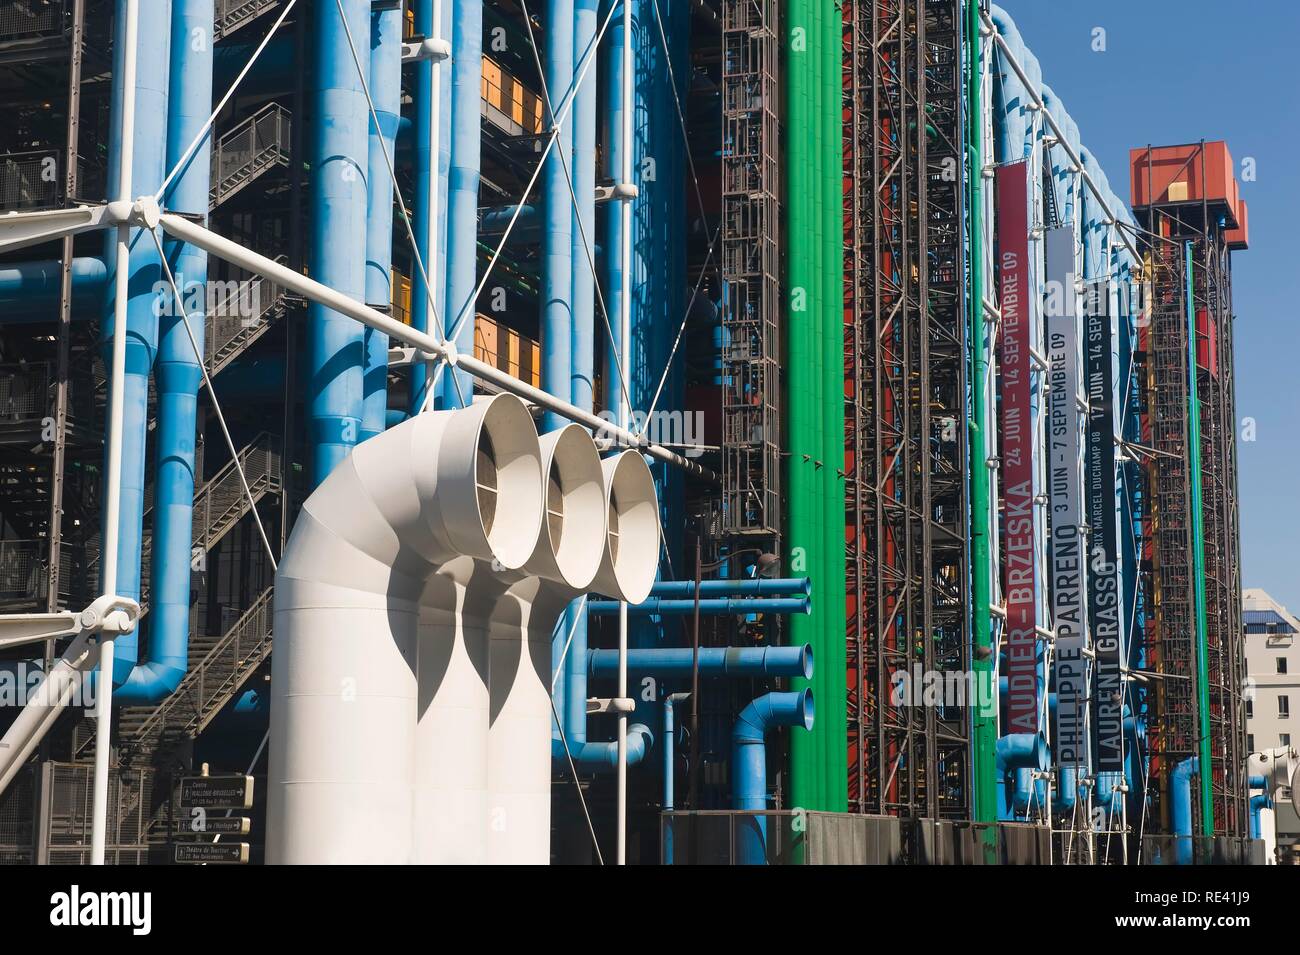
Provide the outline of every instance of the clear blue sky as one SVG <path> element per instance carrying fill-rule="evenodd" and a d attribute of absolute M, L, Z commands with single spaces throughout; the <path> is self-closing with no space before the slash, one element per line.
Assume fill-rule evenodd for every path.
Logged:
<path fill-rule="evenodd" d="M 1000 5 L 1010 13 L 1042 65 L 1043 74 L 1079 126 L 1082 139 L 1103 166 L 1116 193 L 1127 197 L 1127 157 L 1130 146 L 1225 139 L 1239 170 L 1243 157 L 1256 159 L 1257 181 L 1242 183 L 1242 195 L 1249 204 L 1251 249 L 1233 254 L 1243 587 L 1263 587 L 1294 612 L 1300 610 L 1300 250 L 1300 111 L 1300 4 L 1292 0 L 1253 0 L 1237 3 L 1203 0 L 1005 0 Z M 1256 441 L 1241 442 L 1240 420 L 1248 417 L 1256 420 Z M 1093 30 L 1105 29 L 1106 52 L 1093 52 Z"/>

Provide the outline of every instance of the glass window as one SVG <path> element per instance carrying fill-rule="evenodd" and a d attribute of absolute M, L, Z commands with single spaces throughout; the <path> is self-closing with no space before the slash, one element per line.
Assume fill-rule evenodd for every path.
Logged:
<path fill-rule="evenodd" d="M 1278 714 L 1279 718 L 1289 718 L 1289 696 L 1285 695 L 1279 695 L 1278 700 Z"/>
<path fill-rule="evenodd" d="M 1283 656 L 1276 658 L 1276 674 L 1287 674 L 1287 658 Z"/>

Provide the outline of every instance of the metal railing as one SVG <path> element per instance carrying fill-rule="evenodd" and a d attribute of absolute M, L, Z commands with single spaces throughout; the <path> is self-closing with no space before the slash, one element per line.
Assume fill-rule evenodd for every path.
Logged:
<path fill-rule="evenodd" d="M 279 164 L 287 164 L 289 159 L 291 112 L 276 103 L 269 103 L 244 122 L 222 135 L 212 150 L 211 169 L 210 204 L 215 207 L 237 193 L 268 169 Z"/>
<path fill-rule="evenodd" d="M 45 595 L 48 585 L 47 557 L 49 548 L 48 542 L 40 540 L 2 540 L 0 544 L 0 601 L 36 599 Z"/>
<path fill-rule="evenodd" d="M 49 363 L 35 363 L 0 365 L 0 421 L 14 423 L 43 418 L 50 414 L 52 377 Z"/>
<path fill-rule="evenodd" d="M 235 465 L 232 461 L 227 463 L 195 492 L 193 508 L 193 544 L 209 551 L 251 508 L 244 491 Z M 278 492 L 282 485 L 282 460 L 276 436 L 262 432 L 240 451 L 238 459 L 243 468 L 254 500 L 259 502 L 265 494 Z M 151 590 L 152 534 L 146 534 L 141 543 L 140 599 L 142 614 L 147 611 Z M 86 569 L 90 572 L 96 571 L 100 557 L 98 552 Z M 144 514 L 147 518 L 152 509 L 151 505 L 146 507 Z"/>
<path fill-rule="evenodd" d="M 174 693 L 152 710 L 129 734 L 136 739 L 146 739 L 172 729 L 187 736 L 195 736 L 205 728 L 269 654 L 271 647 L 273 611 L 272 588 L 267 588 L 257 599 L 199 660 L 194 662 Z M 129 722 L 124 720 L 123 733 L 128 732 Z"/>
<path fill-rule="evenodd" d="M 60 36 L 67 31 L 70 21 L 67 0 L 6 0 L 0 7 L 0 42 Z"/>
<path fill-rule="evenodd" d="M 823 865 L 827 864 L 878 865 L 903 863 L 900 822 L 896 817 L 794 810 L 738 811 L 701 811 L 672 811 L 661 814 L 661 845 L 664 864 L 738 865 L 743 864 L 790 865 Z"/>
<path fill-rule="evenodd" d="M 234 461 L 228 463 L 213 476 L 195 496 L 193 543 L 210 550 L 240 518 L 249 511 L 251 505 L 244 492 Z M 282 484 L 282 460 L 277 437 L 263 431 L 238 454 L 254 501 L 266 494 L 278 491 Z"/>
<path fill-rule="evenodd" d="M 208 287 L 208 311 L 205 342 L 205 363 L 210 375 L 215 375 L 269 328 L 272 320 L 284 304 L 285 289 L 265 276 L 250 276 L 223 281 L 210 281 Z M 276 262 L 287 263 L 287 256 L 278 256 Z"/>
<path fill-rule="evenodd" d="M 280 0 L 216 0 L 215 9 L 214 40 L 218 40 L 238 30 L 272 8 L 279 5 Z"/>
<path fill-rule="evenodd" d="M 29 211 L 56 207 L 61 204 L 62 193 L 61 154 L 58 150 L 38 150 L 27 152 L 6 154 L 0 157 L 0 211 Z"/>

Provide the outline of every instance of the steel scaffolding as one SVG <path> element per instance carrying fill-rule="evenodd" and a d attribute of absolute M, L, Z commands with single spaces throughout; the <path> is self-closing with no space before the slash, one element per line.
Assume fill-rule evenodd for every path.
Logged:
<path fill-rule="evenodd" d="M 918 693 L 917 674 L 935 675 L 948 686 L 969 672 L 969 571 L 967 545 L 966 325 L 963 298 L 961 4 L 955 0 L 859 0 L 846 6 L 845 86 L 851 120 L 845 136 L 846 320 L 848 524 L 850 808 L 860 811 L 935 818 L 970 818 L 970 746 L 966 707 L 957 704 L 925 705 L 914 696 L 894 698 L 897 673 Z"/>
<path fill-rule="evenodd" d="M 1151 325 L 1145 336 L 1148 370 L 1145 410 L 1154 455 L 1147 467 L 1152 509 L 1151 554 L 1153 589 L 1146 636 L 1150 666 L 1160 675 L 1149 717 L 1153 780 L 1152 818 L 1169 831 L 1169 777 L 1177 763 L 1200 752 L 1200 715 L 1197 691 L 1195 588 L 1192 560 L 1193 534 L 1188 415 L 1189 373 L 1195 371 L 1199 409 L 1207 664 L 1210 777 L 1214 834 L 1239 835 L 1248 827 L 1244 765 L 1246 755 L 1243 689 L 1244 667 L 1241 622 L 1240 540 L 1238 510 L 1230 253 L 1216 200 L 1206 198 L 1204 143 L 1195 148 L 1185 165 L 1201 169 L 1200 199 L 1147 206 L 1136 210 L 1151 238 Z M 1185 245 L 1192 242 L 1191 295 L 1196 341 L 1189 344 Z M 1189 369 L 1189 346 L 1195 344 L 1195 369 Z"/>
<path fill-rule="evenodd" d="M 780 61 L 779 3 L 775 0 L 723 0 L 722 102 L 723 106 L 722 180 L 722 457 L 723 531 L 776 553 L 781 524 L 781 290 Z"/>

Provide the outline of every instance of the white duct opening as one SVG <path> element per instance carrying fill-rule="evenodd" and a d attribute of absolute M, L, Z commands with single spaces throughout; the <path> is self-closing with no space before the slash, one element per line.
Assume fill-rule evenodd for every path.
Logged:
<path fill-rule="evenodd" d="M 495 606 L 490 631 L 490 720 L 488 742 L 488 862 L 495 864 L 547 864 L 550 848 L 551 712 L 551 649 L 553 629 L 568 603 L 587 589 L 599 568 L 605 544 L 605 483 L 598 452 L 589 434 L 578 425 L 569 425 L 542 437 L 543 468 L 547 477 L 546 513 L 534 552 L 524 570 L 529 574 L 509 588 Z"/>
<path fill-rule="evenodd" d="M 277 575 L 273 665 L 267 859 L 279 863 L 546 862 L 549 857 L 551 749 L 551 635 L 566 604 L 594 584 L 616 598 L 643 600 L 653 583 L 659 544 L 658 508 L 650 472 L 641 455 L 628 451 L 601 463 L 589 433 L 574 424 L 539 439 L 524 404 L 502 394 L 460 411 L 423 413 L 358 446 L 304 505 Z"/>
<path fill-rule="evenodd" d="M 635 451 L 625 451 L 601 462 L 605 475 L 605 504 L 608 517 L 606 547 L 592 589 L 618 600 L 639 604 L 649 596 L 657 570 L 660 536 L 658 503 L 652 476 L 643 457 Z"/>

